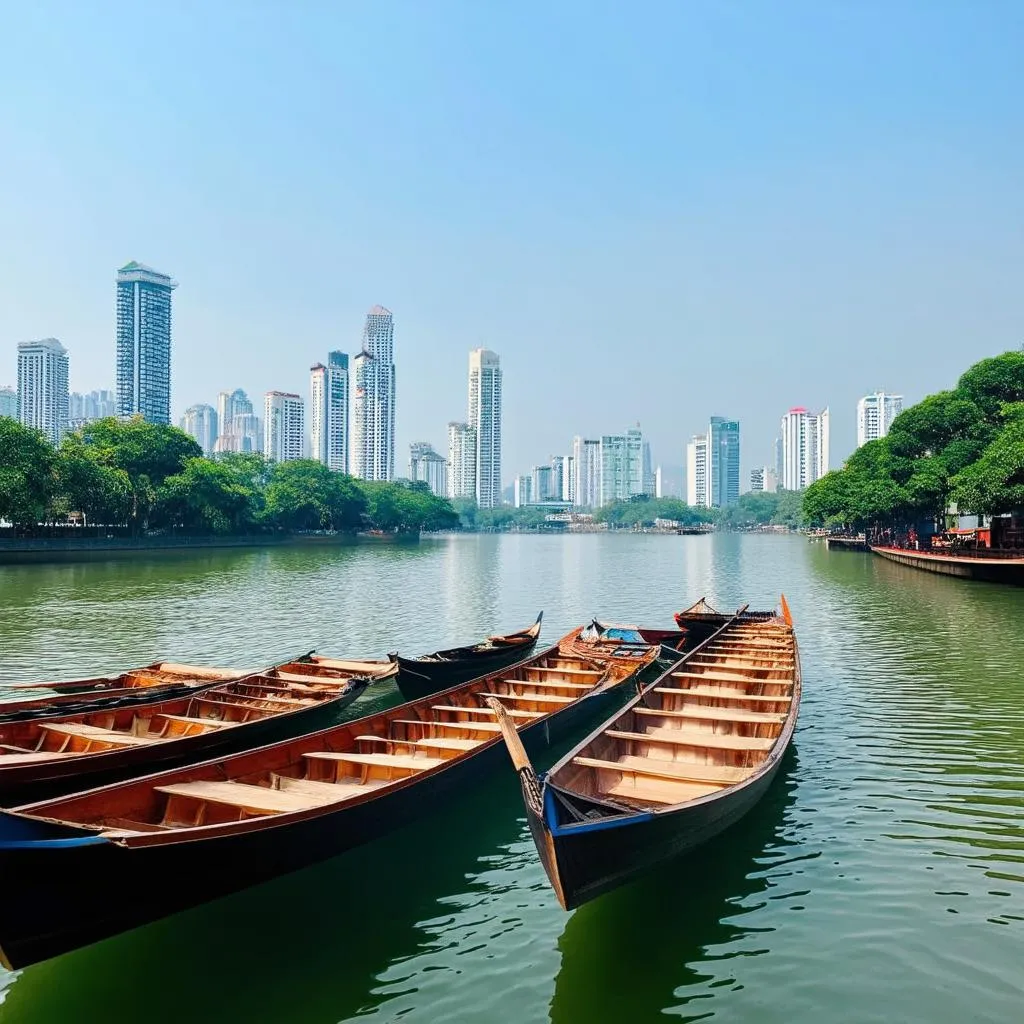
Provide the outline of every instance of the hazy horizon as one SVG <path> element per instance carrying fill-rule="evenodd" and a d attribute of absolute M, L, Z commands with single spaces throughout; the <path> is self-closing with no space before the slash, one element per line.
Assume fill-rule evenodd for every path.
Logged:
<path fill-rule="evenodd" d="M 45 2 L 7 10 L 0 71 L 0 188 L 0 385 L 16 383 L 16 343 L 53 335 L 69 349 L 73 391 L 113 388 L 115 268 L 135 259 L 175 277 L 172 420 L 190 406 L 242 386 L 256 402 L 271 388 L 309 396 L 309 367 L 333 349 L 357 352 L 366 310 L 378 303 L 394 312 L 397 374 L 397 474 L 406 472 L 409 441 L 425 439 L 444 451 L 446 423 L 466 417 L 468 351 L 481 345 L 500 354 L 504 375 L 504 482 L 570 447 L 571 436 L 617 432 L 640 421 L 657 463 L 683 465 L 686 440 L 719 414 L 742 422 L 742 490 L 752 467 L 769 462 L 780 416 L 790 407 L 831 408 L 833 466 L 854 448 L 856 398 L 877 388 L 905 395 L 907 405 L 954 382 L 967 365 L 1024 341 L 1024 139 L 1021 129 L 1023 7 L 1008 2 L 833 6 L 806 3 L 721 5 L 559 3 L 555 5 L 225 3 L 155 8 Z"/>

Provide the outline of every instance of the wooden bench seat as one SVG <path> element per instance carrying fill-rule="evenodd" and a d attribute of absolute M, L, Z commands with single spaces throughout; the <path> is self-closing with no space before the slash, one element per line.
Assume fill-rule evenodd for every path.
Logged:
<path fill-rule="evenodd" d="M 465 713 L 471 715 L 495 717 L 495 713 L 489 708 L 473 708 L 472 707 L 454 706 L 432 706 L 432 710 L 436 711 Z M 506 713 L 511 717 L 515 718 L 532 719 L 544 716 L 545 712 L 537 712 L 521 710 L 507 710 Z M 443 723 L 430 723 L 434 724 L 445 724 Z"/>
<path fill-rule="evenodd" d="M 424 738 L 417 740 L 397 739 L 368 735 L 356 736 L 357 742 L 368 742 L 385 745 L 395 745 L 420 748 L 459 750 L 469 750 L 485 741 L 459 738 Z"/>
<path fill-rule="evenodd" d="M 445 732 L 453 732 L 474 731 L 498 734 L 501 727 L 495 722 L 478 722 L 474 721 L 448 722 L 412 719 L 408 720 L 400 719 L 393 721 L 393 724 L 407 726 L 420 726 L 434 730 Z"/>
<path fill-rule="evenodd" d="M 762 712 L 728 708 L 715 708 L 704 705 L 690 705 L 678 710 L 659 710 L 637 707 L 633 709 L 635 714 L 644 716 L 742 723 L 782 724 L 788 716 L 784 713 Z"/>
<path fill-rule="evenodd" d="M 603 673 L 599 670 L 560 668 L 553 668 L 537 666 L 526 666 L 524 671 L 540 673 L 556 673 L 570 675 L 592 676 L 599 679 Z"/>
<path fill-rule="evenodd" d="M 483 691 L 476 695 L 481 698 L 494 697 L 501 700 L 520 701 L 544 704 L 562 705 L 574 703 L 577 698 L 546 695 L 538 693 L 506 694 Z"/>
<path fill-rule="evenodd" d="M 386 780 L 368 780 L 362 783 L 348 782 L 344 783 L 340 782 L 336 783 L 294 778 L 271 773 L 271 780 L 275 789 L 322 798 L 325 804 L 350 798 L 389 785 Z"/>
<path fill-rule="evenodd" d="M 130 746 L 145 745 L 158 741 L 158 736 L 147 737 L 135 736 L 125 732 L 104 729 L 81 723 L 68 724 L 40 722 L 39 727 L 50 732 L 91 741 L 107 743 L 111 745 Z"/>
<path fill-rule="evenodd" d="M 721 786 L 733 785 L 746 779 L 755 769 L 733 768 L 698 763 L 657 761 L 633 756 L 629 756 L 617 761 L 610 761 L 583 756 L 574 757 L 572 763 L 582 766 L 681 781 L 712 783 Z"/>
<path fill-rule="evenodd" d="M 679 729 L 654 730 L 647 732 L 631 732 L 616 730 L 606 730 L 603 735 L 616 739 L 694 748 L 739 751 L 768 751 L 775 745 L 776 738 L 747 737 L 728 734 L 715 733 L 707 730 Z"/>
<path fill-rule="evenodd" d="M 206 726 L 217 729 L 237 726 L 240 723 L 208 718 L 192 717 L 182 715 L 168 714 L 160 714 L 153 717 L 156 719 L 160 718 L 185 724 L 192 724 Z"/>
<path fill-rule="evenodd" d="M 678 689 L 662 687 L 655 687 L 655 691 L 675 696 L 689 696 L 705 698 L 715 698 L 732 702 L 767 702 L 790 703 L 792 699 L 790 695 L 752 694 L 742 691 L 712 686 L 703 687 L 698 686 L 685 689 Z"/>
<path fill-rule="evenodd" d="M 183 797 L 204 802 L 236 807 L 247 813 L 259 815 L 295 812 L 321 805 L 329 801 L 304 793 L 297 793 L 229 781 L 204 781 L 177 783 L 154 787 L 154 791 L 173 797 Z"/>
<path fill-rule="evenodd" d="M 426 756 L 420 757 L 380 753 L 308 752 L 302 755 L 308 759 L 341 762 L 371 767 L 395 768 L 411 771 L 419 771 L 445 764 L 447 759 Z"/>
<path fill-rule="evenodd" d="M 535 680 L 518 679 L 510 676 L 503 676 L 498 681 L 503 683 L 528 687 L 541 691 L 556 690 L 569 690 L 581 692 L 591 691 L 594 685 L 585 683 L 576 683 L 568 681 L 551 682 L 545 683 Z"/>
<path fill-rule="evenodd" d="M 776 679 L 768 679 L 726 672 L 708 671 L 710 672 L 680 672 L 672 673 L 672 677 L 685 680 L 710 680 L 724 682 L 751 684 L 769 683 L 773 684 L 788 683 L 792 680 L 790 676 Z"/>

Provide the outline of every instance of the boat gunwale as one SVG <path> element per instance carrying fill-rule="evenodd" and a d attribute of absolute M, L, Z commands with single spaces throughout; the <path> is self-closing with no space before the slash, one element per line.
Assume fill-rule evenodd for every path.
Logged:
<path fill-rule="evenodd" d="M 408 658 L 396 653 L 394 663 L 398 665 L 401 671 L 418 674 L 412 666 L 421 665 L 430 666 L 446 666 L 463 658 L 468 661 L 477 658 L 484 660 L 522 648 L 529 648 L 538 643 L 542 626 L 543 611 L 541 611 L 534 622 L 529 626 L 511 633 L 491 636 L 480 642 L 437 651 L 415 657 Z M 504 642 L 506 646 L 483 646 L 496 640 Z"/>

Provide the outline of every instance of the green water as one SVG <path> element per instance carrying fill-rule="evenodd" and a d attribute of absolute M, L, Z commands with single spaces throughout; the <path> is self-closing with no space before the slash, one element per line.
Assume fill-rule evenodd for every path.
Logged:
<path fill-rule="evenodd" d="M 424 542 L 417 548 L 212 553 L 97 564 L 0 568 L 0 681 L 88 674 L 166 657 L 256 665 L 315 647 L 341 655 L 420 651 L 526 624 L 543 607 L 547 640 L 594 614 L 668 625 L 673 610 L 705 594 L 722 607 L 769 605 L 783 589 L 794 611 L 803 658 L 805 693 L 795 746 L 772 792 L 740 826 L 693 856 L 567 915 L 557 907 L 534 853 L 511 768 L 381 841 L 314 868 L 9 976 L 0 971 L 0 1022 L 140 1021 L 435 1022 L 646 1022 L 668 1014 L 688 1021 L 1019 1021 L 1024 1008 L 1024 591 L 946 579 L 790 537 L 589 537 L 467 537 Z M 355 706 L 360 714 L 397 699 L 389 688 Z"/>

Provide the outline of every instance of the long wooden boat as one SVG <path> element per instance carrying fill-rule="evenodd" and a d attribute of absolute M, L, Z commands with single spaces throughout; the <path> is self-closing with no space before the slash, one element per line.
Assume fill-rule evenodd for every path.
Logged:
<path fill-rule="evenodd" d="M 492 697 L 506 707 L 528 750 L 541 749 L 621 695 L 621 686 L 654 663 L 658 650 L 652 646 L 644 657 L 585 659 L 563 654 L 558 644 L 523 663 L 437 694 L 319 732 L 226 758 L 0 813 L 0 878 L 18 878 L 18 885 L 6 887 L 0 919 L 0 963 L 19 968 L 330 857 L 400 827 L 502 764 L 505 756 L 495 715 L 483 701 Z"/>
<path fill-rule="evenodd" d="M 531 831 L 550 882 L 562 907 L 571 909 L 657 865 L 703 843 L 738 821 L 758 800 L 770 784 L 793 735 L 799 707 L 801 681 L 797 643 L 784 597 L 782 615 L 752 620 L 746 615 L 735 615 L 561 759 L 543 776 L 536 775 L 503 707 L 493 707 L 520 778 Z"/>
<path fill-rule="evenodd" d="M 745 607 L 736 613 L 722 612 L 715 609 L 703 597 L 691 606 L 674 614 L 674 620 L 679 628 L 688 632 L 695 642 L 701 642 L 726 623 L 739 616 L 739 621 L 754 622 L 767 621 L 776 617 L 776 611 L 764 611 L 750 610 Z"/>
<path fill-rule="evenodd" d="M 368 680 L 319 681 L 317 686 L 290 683 L 270 673 L 256 673 L 237 680 L 219 684 L 173 700 L 0 724 L 0 805 L 11 806 L 31 800 L 84 789 L 136 775 L 202 760 L 216 753 L 232 752 L 324 726 L 366 688 Z"/>
<path fill-rule="evenodd" d="M 397 686 L 406 700 L 413 700 L 511 665 L 529 656 L 540 636 L 543 611 L 531 626 L 509 634 L 492 636 L 476 644 L 439 651 L 416 658 L 404 658 L 396 654 L 392 656 L 398 670 Z"/>

